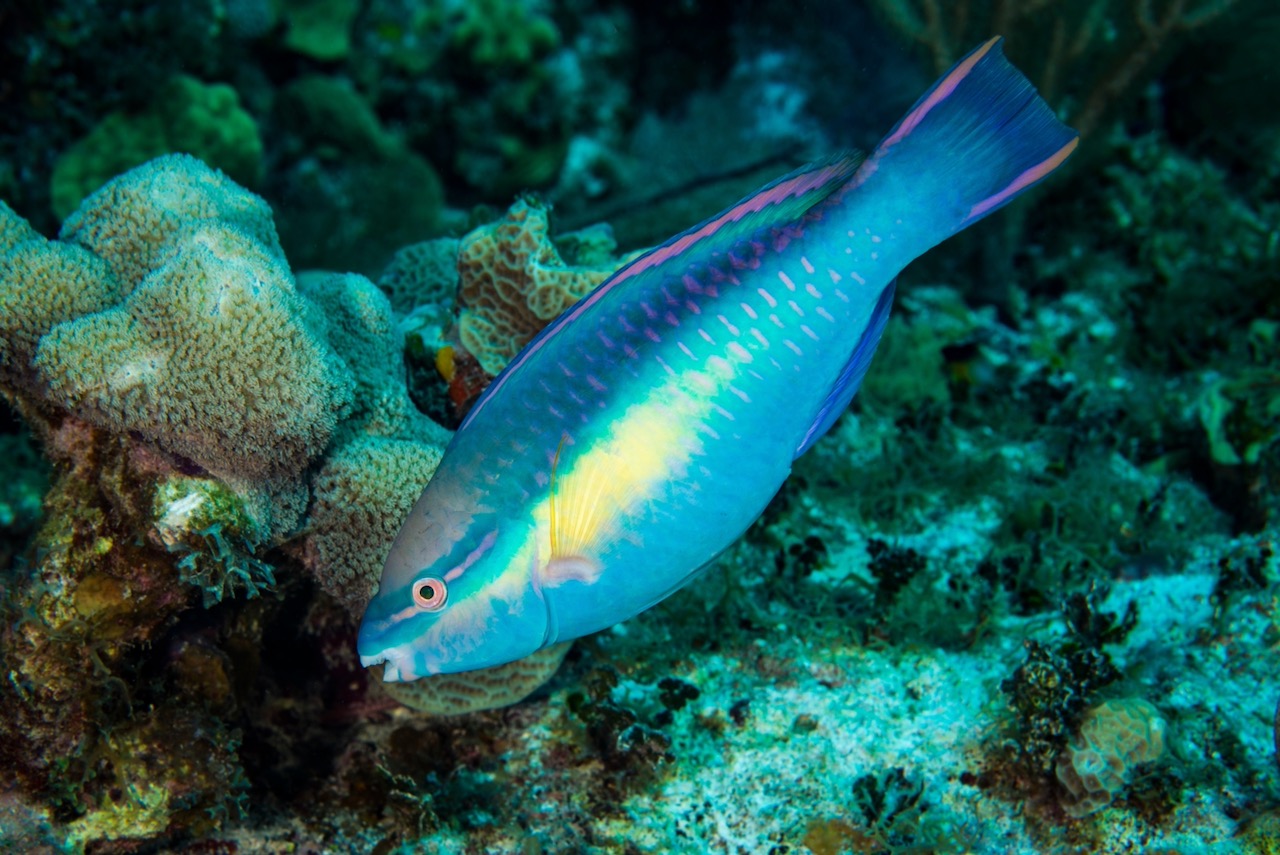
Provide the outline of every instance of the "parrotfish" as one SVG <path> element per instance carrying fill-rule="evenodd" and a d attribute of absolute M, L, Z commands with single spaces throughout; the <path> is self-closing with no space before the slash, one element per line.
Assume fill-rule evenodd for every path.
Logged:
<path fill-rule="evenodd" d="M 648 609 L 686 584 L 747 529 L 785 481 L 795 460 L 819 439 L 849 405 L 868 367 L 890 312 L 897 274 L 920 254 L 1007 203 L 1055 170 L 1077 146 L 1078 134 L 1060 122 L 1029 81 L 1004 58 L 998 36 L 972 51 L 927 91 L 867 158 L 843 155 L 797 170 L 632 261 L 550 324 L 498 375 L 465 418 L 395 540 L 360 629 L 357 648 L 365 667 L 384 662 L 383 679 L 395 681 L 502 665 L 561 642 L 605 629 Z"/>

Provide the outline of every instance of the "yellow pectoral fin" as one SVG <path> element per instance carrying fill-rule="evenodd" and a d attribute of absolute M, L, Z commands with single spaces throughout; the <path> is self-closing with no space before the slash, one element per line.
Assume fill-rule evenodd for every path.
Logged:
<path fill-rule="evenodd" d="M 600 557 L 614 540 L 630 536 L 627 516 L 644 497 L 625 460 L 604 443 L 577 453 L 567 433 L 562 439 L 554 459 L 549 488 L 550 557 L 542 572 L 547 584 L 554 585 L 572 580 L 590 584 L 597 580 L 603 568 Z"/>

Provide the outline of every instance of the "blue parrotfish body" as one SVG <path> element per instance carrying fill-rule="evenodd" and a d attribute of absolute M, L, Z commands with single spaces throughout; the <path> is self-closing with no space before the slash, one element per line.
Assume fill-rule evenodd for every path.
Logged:
<path fill-rule="evenodd" d="M 828 429 L 854 396 L 886 324 L 898 272 L 920 254 L 1014 198 L 1054 170 L 1076 146 L 1077 133 L 1062 124 L 992 39 L 968 55 L 930 89 L 865 160 L 842 156 L 792 173 L 626 265 L 544 330 L 493 382 L 468 415 L 396 539 L 358 635 L 363 664 L 385 663 L 384 680 L 403 680 L 505 664 L 549 645 L 607 628 L 656 604 L 690 580 L 756 520 L 800 456 Z"/>

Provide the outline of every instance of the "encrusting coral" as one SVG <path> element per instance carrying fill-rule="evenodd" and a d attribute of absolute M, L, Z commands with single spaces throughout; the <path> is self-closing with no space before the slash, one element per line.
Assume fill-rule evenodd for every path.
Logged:
<path fill-rule="evenodd" d="M 1108 805 L 1128 784 L 1136 766 L 1158 760 L 1164 751 L 1166 723 L 1154 706 L 1141 699 L 1131 698 L 1104 702 L 1086 712 L 1078 731 L 1057 761 L 1056 776 L 1070 794 L 1071 800 L 1064 805 L 1067 813 L 1076 817 L 1088 815 Z"/>

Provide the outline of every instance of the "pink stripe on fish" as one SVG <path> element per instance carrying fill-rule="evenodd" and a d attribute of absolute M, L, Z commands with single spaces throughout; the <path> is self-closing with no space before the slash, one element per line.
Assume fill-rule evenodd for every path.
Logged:
<path fill-rule="evenodd" d="M 1004 189 L 971 208 L 968 217 L 973 219 L 1002 204 L 1028 186 L 1046 176 L 1058 167 L 1072 152 L 1079 143 L 1078 136 L 1065 145 L 1049 158 L 1023 172 Z"/>
<path fill-rule="evenodd" d="M 486 552 L 494 546 L 497 536 L 497 530 L 493 530 L 486 535 L 475 549 L 458 565 L 445 574 L 444 581 L 449 582 L 453 581 L 459 577 Z"/>
<path fill-rule="evenodd" d="M 878 147 L 880 151 L 884 151 L 911 133 L 935 106 L 952 94 L 960 83 L 972 69 L 1001 39 L 995 35 L 949 72 L 943 79 L 939 81 L 921 103 L 899 122 L 898 126 Z"/>

